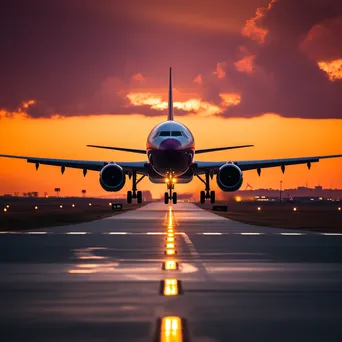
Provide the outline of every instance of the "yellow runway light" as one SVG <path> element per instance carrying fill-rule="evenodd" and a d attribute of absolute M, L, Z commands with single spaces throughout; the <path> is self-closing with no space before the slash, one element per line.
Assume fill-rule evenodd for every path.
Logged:
<path fill-rule="evenodd" d="M 294 212 L 298 210 L 297 209 L 295 206 L 293 209 Z"/>
<path fill-rule="evenodd" d="M 63 205 L 60 205 L 61 210 L 63 207 Z"/>
<path fill-rule="evenodd" d="M 258 207 L 257 210 L 260 211 L 261 211 L 261 207 Z"/>
<path fill-rule="evenodd" d="M 180 318 L 175 316 L 167 316 L 169 317 L 164 317 L 161 322 L 160 335 L 160 341 L 163 342 L 183 342 L 183 333 L 182 322 Z"/>
<path fill-rule="evenodd" d="M 162 269 L 165 270 L 171 271 L 173 270 L 177 270 L 178 268 L 178 263 L 174 260 L 168 260 L 164 262 L 163 265 Z"/>
<path fill-rule="evenodd" d="M 174 249 L 175 247 L 174 243 L 167 243 L 165 247 L 168 249 Z"/>
<path fill-rule="evenodd" d="M 164 296 L 174 296 L 178 295 L 178 283 L 177 279 L 165 279 L 164 282 L 164 288 L 163 292 Z"/>
<path fill-rule="evenodd" d="M 341 207 L 338 207 L 338 211 L 341 211 Z"/>
<path fill-rule="evenodd" d="M 72 207 L 75 208 L 75 204 L 72 204 Z"/>
<path fill-rule="evenodd" d="M 34 209 L 37 210 L 38 210 L 38 206 L 35 206 Z"/>
<path fill-rule="evenodd" d="M 173 233 L 174 231 L 174 229 L 170 228 L 172 229 L 168 229 L 168 233 Z"/>
<path fill-rule="evenodd" d="M 8 205 L 6 205 L 7 210 L 10 206 Z"/>
<path fill-rule="evenodd" d="M 7 212 L 7 208 L 4 208 L 3 211 L 6 212 Z"/>
<path fill-rule="evenodd" d="M 171 237 L 167 237 L 166 240 L 168 243 L 173 243 L 174 241 L 174 237 L 173 236 Z"/>
<path fill-rule="evenodd" d="M 174 249 L 167 249 L 165 253 L 167 254 L 165 255 L 175 255 L 175 253 L 176 253 Z"/>

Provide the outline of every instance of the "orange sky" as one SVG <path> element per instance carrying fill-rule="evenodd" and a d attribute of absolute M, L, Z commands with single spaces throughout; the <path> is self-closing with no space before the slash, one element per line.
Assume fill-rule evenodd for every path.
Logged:
<path fill-rule="evenodd" d="M 74 159 L 88 159 L 112 161 L 135 161 L 142 160 L 143 155 L 86 148 L 85 144 L 98 144 L 139 148 L 144 148 L 147 136 L 152 127 L 164 119 L 164 117 L 147 117 L 139 115 L 104 115 L 100 116 L 77 117 L 57 119 L 31 119 L 20 116 L 4 117 L 0 120 L 0 153 Z M 243 150 L 216 152 L 200 156 L 199 160 L 213 160 L 217 161 L 242 160 L 319 155 L 342 153 L 342 119 L 321 120 L 307 119 L 286 119 L 276 115 L 268 114 L 260 117 L 248 119 L 223 119 L 216 117 L 187 116 L 178 119 L 187 125 L 194 134 L 197 148 L 205 148 L 241 144 L 255 144 L 255 147 Z M 81 170 L 67 169 L 62 177 L 59 167 L 41 166 L 37 172 L 34 166 L 22 160 L 0 159 L 0 194 L 17 192 L 39 191 L 42 196 L 45 191 L 52 195 L 54 187 L 61 187 L 63 196 L 80 195 L 82 189 L 87 189 L 88 196 L 109 196 L 100 186 L 97 172 L 88 171 L 88 175 L 84 178 Z M 305 165 L 288 167 L 283 176 L 279 168 L 263 170 L 260 179 L 254 170 L 245 172 L 243 189 L 248 182 L 255 188 L 264 187 L 278 188 L 280 180 L 283 180 L 285 188 L 308 184 L 310 187 L 319 184 L 325 187 L 342 188 L 342 180 L 341 175 L 342 159 L 328 160 L 313 164 L 311 171 L 308 171 Z M 141 190 L 151 189 L 155 198 L 165 191 L 163 184 L 157 185 L 145 180 L 140 185 Z M 177 192 L 198 191 L 202 190 L 202 184 L 195 178 L 190 185 L 178 185 Z M 127 191 L 131 185 L 129 180 L 122 191 Z M 215 179 L 213 183 L 217 188 Z"/>

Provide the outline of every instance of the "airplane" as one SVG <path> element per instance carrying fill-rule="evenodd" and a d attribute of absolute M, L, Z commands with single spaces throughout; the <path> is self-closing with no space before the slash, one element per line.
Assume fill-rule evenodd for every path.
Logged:
<path fill-rule="evenodd" d="M 137 185 L 147 176 L 152 183 L 165 183 L 167 187 L 164 197 L 165 204 L 171 202 L 177 204 L 177 192 L 173 191 L 177 183 L 190 183 L 196 176 L 205 185 L 205 189 L 200 192 L 200 203 L 204 203 L 208 199 L 211 203 L 215 203 L 215 191 L 210 189 L 210 182 L 216 174 L 217 185 L 222 191 L 229 192 L 237 191 L 242 186 L 243 180 L 243 171 L 256 170 L 259 176 L 263 168 L 280 167 L 284 174 L 286 165 L 306 164 L 309 170 L 312 163 L 317 162 L 321 159 L 342 157 L 342 154 L 294 158 L 261 160 L 225 161 L 220 162 L 212 161 L 195 161 L 195 155 L 218 151 L 251 147 L 255 145 L 228 146 L 195 150 L 195 140 L 190 130 L 183 124 L 174 120 L 172 92 L 172 69 L 170 66 L 169 75 L 168 108 L 167 121 L 162 122 L 152 129 L 147 139 L 146 149 L 137 149 L 118 147 L 94 145 L 87 145 L 88 147 L 121 151 L 147 155 L 147 160 L 139 162 L 123 162 L 74 160 L 45 158 L 0 154 L 0 157 L 24 159 L 29 163 L 35 164 L 37 170 L 41 164 L 46 165 L 59 166 L 63 175 L 66 168 L 83 169 L 83 175 L 86 176 L 88 170 L 99 172 L 99 182 L 104 190 L 114 192 L 119 191 L 124 187 L 127 177 L 132 180 L 132 190 L 127 192 L 127 203 L 132 203 L 132 199 L 136 199 L 138 203 L 142 203 L 142 192 L 137 190 Z"/>

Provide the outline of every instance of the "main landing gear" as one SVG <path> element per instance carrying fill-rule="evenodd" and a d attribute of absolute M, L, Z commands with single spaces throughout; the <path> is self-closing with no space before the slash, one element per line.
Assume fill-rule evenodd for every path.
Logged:
<path fill-rule="evenodd" d="M 205 191 L 201 191 L 200 194 L 200 202 L 201 204 L 205 203 L 206 198 L 207 199 L 210 199 L 210 203 L 213 204 L 215 203 L 215 191 L 210 191 L 210 173 L 208 172 L 206 172 L 205 176 L 205 180 L 203 180 L 199 175 L 195 175 L 205 184 Z M 212 176 L 211 177 L 212 179 Z"/>
<path fill-rule="evenodd" d="M 130 179 L 132 176 L 132 191 L 128 191 L 127 194 L 127 203 L 130 204 L 132 203 L 132 199 L 137 199 L 137 203 L 140 204 L 142 203 L 142 191 L 137 191 L 137 185 L 145 176 L 146 175 L 142 175 L 137 181 L 137 175 L 136 171 L 133 171 L 132 175 L 129 176 Z"/>
<path fill-rule="evenodd" d="M 176 181 L 176 178 L 169 177 L 171 178 L 165 178 L 165 182 L 167 186 L 168 192 L 165 192 L 164 195 L 164 203 L 167 204 L 168 204 L 171 199 L 173 204 L 177 204 L 177 193 L 175 192 L 173 192 Z"/>

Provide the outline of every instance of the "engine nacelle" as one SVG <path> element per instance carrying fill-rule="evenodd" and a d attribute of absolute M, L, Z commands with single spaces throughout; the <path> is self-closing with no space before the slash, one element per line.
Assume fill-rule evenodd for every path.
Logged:
<path fill-rule="evenodd" d="M 222 191 L 228 192 L 232 192 L 238 190 L 241 186 L 243 182 L 243 177 L 242 172 L 240 168 L 234 164 L 226 164 L 222 166 L 221 166 L 219 170 L 218 169 L 217 179 L 217 183 L 219 187 Z"/>
<path fill-rule="evenodd" d="M 123 170 L 119 165 L 115 164 L 107 164 L 107 165 L 103 167 L 100 173 L 100 183 L 103 189 L 107 191 L 118 191 L 122 189 L 124 187 L 126 179 L 125 174 Z"/>

